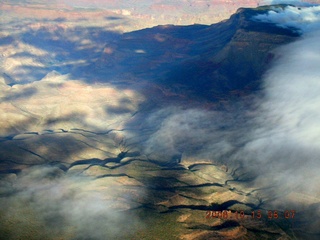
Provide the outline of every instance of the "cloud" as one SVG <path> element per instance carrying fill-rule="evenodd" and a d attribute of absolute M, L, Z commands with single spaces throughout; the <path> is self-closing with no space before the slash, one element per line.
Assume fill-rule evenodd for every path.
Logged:
<path fill-rule="evenodd" d="M 320 154 L 320 125 L 319 123 L 320 115 L 318 110 L 320 106 L 320 70 L 318 66 L 320 59 L 320 47 L 318 40 L 320 36 L 319 32 L 312 32 L 314 33 L 304 35 L 302 39 L 286 46 L 278 50 L 279 58 L 274 65 L 267 73 L 264 78 L 264 92 L 265 96 L 261 101 L 259 118 L 258 116 L 257 120 L 259 128 L 254 133 L 256 140 L 247 144 L 245 149 L 258 149 L 259 155 L 259 161 L 264 162 L 271 163 L 278 168 L 271 167 L 276 170 L 277 179 L 282 179 L 282 184 L 291 188 L 300 187 L 306 192 L 320 194 L 315 191 L 317 187 L 315 182 L 320 180 L 317 173 L 320 168 L 320 162 L 317 156 Z M 304 177 L 308 174 L 309 178 Z"/>
<path fill-rule="evenodd" d="M 288 6 L 284 8 L 275 8 L 272 10 L 268 11 L 268 13 L 259 15 L 254 17 L 255 20 L 274 23 L 279 26 L 285 28 L 295 28 L 299 30 L 299 32 L 303 33 L 312 32 L 320 28 L 320 6 L 316 6 L 303 7 L 295 6 Z"/>
<path fill-rule="evenodd" d="M 154 123 L 156 130 L 145 143 L 145 152 L 169 160 L 173 158 L 169 155 L 180 154 L 200 159 L 204 156 L 213 161 L 229 165 L 233 169 L 239 168 L 238 175 L 244 174 L 241 180 L 251 181 L 252 187 L 265 190 L 257 191 L 263 196 L 265 201 L 270 203 L 279 204 L 283 207 L 293 204 L 302 208 L 302 205 L 319 204 L 320 200 L 319 181 L 320 157 L 320 70 L 319 66 L 320 58 L 320 32 L 315 30 L 320 18 L 319 7 L 300 9 L 292 7 L 287 7 L 283 10 L 277 10 L 265 15 L 258 17 L 258 19 L 275 23 L 283 26 L 298 27 L 302 34 L 301 38 L 297 41 L 275 50 L 276 57 L 272 67 L 266 72 L 262 80 L 262 91 L 251 96 L 254 101 L 249 109 L 247 100 L 243 100 L 228 111 L 214 111 L 198 108 L 187 109 L 177 108 L 167 108 L 153 114 L 149 119 L 149 123 Z M 288 196 L 285 201 L 275 201 L 275 199 L 283 199 Z"/>
<path fill-rule="evenodd" d="M 169 161 L 175 157 L 184 154 L 184 156 L 211 157 L 212 153 L 211 149 L 214 149 L 216 158 L 220 157 L 230 152 L 232 148 L 232 146 L 227 139 L 236 126 L 231 115 L 217 111 L 207 111 L 199 108 L 185 109 L 178 107 L 169 107 L 160 110 L 152 114 L 148 119 L 146 125 L 155 130 L 144 144 L 144 153 L 152 159 L 160 159 L 163 161 Z"/>
<path fill-rule="evenodd" d="M 297 0 L 263 0 L 259 2 L 259 5 L 263 6 L 264 5 L 268 5 L 285 4 L 289 4 L 297 6 L 311 6 L 312 4 L 310 3 Z"/>
<path fill-rule="evenodd" d="M 315 6 L 304 8 L 288 6 L 283 9 L 276 9 L 255 18 L 261 21 L 271 22 L 286 28 L 296 28 L 302 35 L 299 40 L 278 49 L 275 53 L 277 59 L 263 78 L 263 97 L 256 101 L 259 107 L 253 120 L 254 124 L 248 132 L 248 139 L 243 148 L 234 155 L 234 159 L 242 159 L 247 169 L 256 173 L 257 182 L 265 184 L 272 184 L 276 186 L 275 194 L 284 196 L 287 192 L 294 191 L 312 197 L 313 201 L 320 202 L 320 194 L 317 183 L 320 179 L 318 172 L 320 168 L 320 161 L 318 157 L 320 153 L 320 115 L 318 110 L 320 106 L 320 70 L 318 66 L 320 59 L 320 45 L 318 40 L 320 36 L 319 26 L 320 16 L 320 6 Z M 298 201 L 298 199 L 290 198 L 290 202 Z"/>
<path fill-rule="evenodd" d="M 56 239 L 60 238 L 75 239 L 114 239 L 123 237 L 127 233 L 131 231 L 141 223 L 139 219 L 122 210 L 119 206 L 119 198 L 122 196 L 115 190 L 104 185 L 105 192 L 101 191 L 101 187 L 96 184 L 94 179 L 82 176 L 69 176 L 59 169 L 54 167 L 48 167 L 38 166 L 23 171 L 11 185 L 6 186 L 2 186 L 0 203 L 2 207 L 0 219 L 2 223 L 1 228 L 2 235 L 1 239 Z"/>

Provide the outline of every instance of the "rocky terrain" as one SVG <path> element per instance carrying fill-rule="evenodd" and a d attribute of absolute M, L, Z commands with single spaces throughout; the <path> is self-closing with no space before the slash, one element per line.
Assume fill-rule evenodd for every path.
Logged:
<path fill-rule="evenodd" d="M 256 180 L 254 173 L 237 163 L 227 160 L 232 151 L 225 151 L 217 140 L 233 138 L 239 123 L 235 123 L 233 112 L 240 113 L 242 122 L 247 122 L 254 108 L 252 93 L 259 93 L 262 87 L 261 78 L 277 57 L 276 48 L 299 39 L 300 34 L 294 29 L 285 29 L 270 23 L 255 21 L 253 17 L 267 12 L 268 6 L 255 9 L 241 8 L 228 20 L 217 24 L 184 26 L 166 25 L 128 32 L 144 24 L 152 26 L 155 22 L 141 23 L 153 14 L 170 21 L 167 15 L 157 15 L 159 11 L 175 13 L 175 7 L 161 0 L 147 6 L 155 13 L 140 8 L 118 14 L 117 3 L 109 2 L 113 9 L 76 11 L 72 8 L 60 10 L 45 10 L 41 4 L 31 7 L 6 3 L 0 6 L 2 12 L 9 11 L 2 26 L 0 41 L 1 64 L 0 73 L 0 205 L 0 239 L 319 239 L 316 217 L 320 205 L 317 197 L 289 190 L 280 196 L 273 194 L 273 188 Z M 184 1 L 199 10 L 204 20 L 212 17 L 200 11 L 212 7 L 215 1 Z M 272 203 L 286 198 L 297 199 L 298 205 L 277 208 Z M 131 22 L 127 16 L 139 14 L 142 19 Z M 217 130 L 228 129 L 227 134 L 222 136 Z M 181 23 L 194 21 L 188 17 L 182 18 Z M 245 106 L 249 111 L 240 112 Z M 87 1 L 78 1 L 79 6 Z M 37 12 L 37 18 L 30 17 Z"/>
<path fill-rule="evenodd" d="M 21 0 L 12 1 L 4 0 L 0 5 L 0 9 L 14 13 L 13 17 L 33 17 L 35 16 L 54 19 L 54 18 L 83 19 L 90 18 L 90 25 L 95 18 L 97 23 L 107 25 L 107 20 L 112 20 L 119 22 L 124 19 L 126 24 L 122 24 L 121 31 L 130 31 L 163 24 L 187 25 L 196 24 L 212 24 L 229 18 L 231 14 L 235 13 L 238 8 L 243 7 L 256 7 L 260 5 L 269 4 L 273 1 L 255 0 L 243 0 L 239 1 L 231 0 L 195 0 L 167 1 L 163 0 L 147 1 L 140 0 L 136 1 L 127 1 L 101 0 L 97 1 L 79 0 L 74 0 L 70 2 L 62 0 L 56 0 L 48 2 L 41 0 L 37 1 L 35 0 L 31 1 Z M 320 3 L 318 0 L 304 2 Z M 106 19 L 101 16 L 108 16 Z M 125 26 L 130 22 L 130 26 Z"/>
<path fill-rule="evenodd" d="M 235 1 L 208 0 L 204 1 L 191 0 L 179 1 L 128 1 L 124 2 L 114 1 L 80 1 L 76 0 L 71 2 L 61 1 L 60 0 L 47 2 L 48 1 L 3 1 L 0 6 L 2 10 L 11 12 L 17 17 L 33 17 L 35 16 L 54 19 L 55 18 L 82 19 L 90 18 L 91 24 L 94 19 L 98 20 L 100 24 L 106 24 L 108 20 L 114 20 L 114 22 L 120 22 L 122 18 L 127 20 L 126 23 L 130 22 L 131 27 L 125 26 L 121 29 L 126 31 L 135 29 L 139 29 L 154 26 L 161 24 L 166 24 L 187 25 L 196 23 L 211 24 L 226 19 L 240 7 L 256 7 L 259 2 L 255 0 Z M 103 18 L 102 16 L 107 17 L 107 19 Z"/>

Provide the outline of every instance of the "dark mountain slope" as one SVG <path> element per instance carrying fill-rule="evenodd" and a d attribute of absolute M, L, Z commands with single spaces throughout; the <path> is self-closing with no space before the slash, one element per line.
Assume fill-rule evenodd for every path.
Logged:
<path fill-rule="evenodd" d="M 273 57 L 272 50 L 281 45 L 291 42 L 299 36 L 294 30 L 280 28 L 273 24 L 258 22 L 252 19 L 255 15 L 267 12 L 268 8 L 263 7 L 255 9 L 239 9 L 229 20 L 208 26 L 204 25 L 179 26 L 165 25 L 124 34 L 122 38 L 118 41 L 107 44 L 103 56 L 97 65 L 104 75 L 131 78 L 140 78 L 157 83 L 179 94 L 201 95 L 209 100 L 220 98 L 238 90 L 244 90 L 249 87 L 250 89 L 259 87 L 258 81 Z"/>
<path fill-rule="evenodd" d="M 122 34 L 101 27 L 75 26 L 66 20 L 52 22 L 43 20 L 32 26 L 19 22 L 20 31 L 13 27 L 8 38 L 4 38 L 1 44 L 3 68 L 0 78 L 0 206 L 0 239 L 212 239 L 319 239 L 317 215 L 320 204 L 311 196 L 301 194 L 299 187 L 276 194 L 276 186 L 266 177 L 268 168 L 283 179 L 286 173 L 290 174 L 287 180 L 295 183 L 301 179 L 293 174 L 301 170 L 297 163 L 282 168 L 281 157 L 290 151 L 289 157 L 295 153 L 286 144 L 282 145 L 272 139 L 256 151 L 252 149 L 252 156 L 235 158 L 236 167 L 232 163 L 239 149 L 256 142 L 255 136 L 264 136 L 264 132 L 252 123 L 259 111 L 251 111 L 243 103 L 248 98 L 238 98 L 240 103 L 216 100 L 253 92 L 259 85 L 260 77 L 272 62 L 274 49 L 299 37 L 294 31 L 279 28 L 274 25 L 253 21 L 252 16 L 268 11 L 268 7 L 255 9 L 241 9 L 227 21 L 209 26 L 204 25 L 178 26 L 168 25 Z M 293 198 L 302 203 L 298 209 L 290 205 L 281 208 L 270 207 L 270 201 Z M 271 147 L 278 146 L 270 165 L 260 164 Z M 271 220 L 269 211 L 278 215 Z M 249 163 L 259 171 L 253 171 Z M 250 135 L 256 131 L 259 135 Z M 297 165 L 297 171 L 291 171 Z"/>

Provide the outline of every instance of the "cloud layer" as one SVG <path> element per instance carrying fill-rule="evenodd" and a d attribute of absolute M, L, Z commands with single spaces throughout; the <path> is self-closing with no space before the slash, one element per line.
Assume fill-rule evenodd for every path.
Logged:
<path fill-rule="evenodd" d="M 307 1 L 293 0 L 261 0 L 263 1 L 259 1 L 259 5 L 267 5 L 284 4 L 289 4 L 297 6 L 311 6 L 312 4 Z"/>
<path fill-rule="evenodd" d="M 319 7 L 302 8 L 292 7 L 287 7 L 283 10 L 277 9 L 265 15 L 259 15 L 257 19 L 274 23 L 286 27 L 295 27 L 303 34 L 300 40 L 278 49 L 275 53 L 276 57 L 273 65 L 265 75 L 263 79 L 263 90 L 252 97 L 254 101 L 251 108 L 247 108 L 246 103 L 238 104 L 229 112 L 217 112 L 200 109 L 177 109 L 167 108 L 156 113 L 148 120 L 159 126 L 146 143 L 145 151 L 150 155 L 181 154 L 185 156 L 193 156 L 199 159 L 205 156 L 215 162 L 226 163 L 235 169 L 241 167 L 238 173 L 242 180 L 253 180 L 252 186 L 258 188 L 272 187 L 267 191 L 261 191 L 266 201 L 273 201 L 277 198 L 282 198 L 294 191 L 295 196 L 282 203 L 283 208 L 290 203 L 301 204 L 300 195 L 305 196 L 305 204 L 320 203 L 320 196 L 319 185 L 320 177 L 318 173 L 320 168 L 320 115 L 319 111 L 320 105 L 320 70 L 319 66 L 320 58 L 320 33 L 316 31 L 320 18 Z"/>
<path fill-rule="evenodd" d="M 59 238 L 76 239 L 113 239 L 118 238 L 131 231 L 140 224 L 139 219 L 128 213 L 123 211 L 118 207 L 119 203 L 115 196 L 117 195 L 119 200 L 119 194 L 107 186 L 102 187 L 95 183 L 94 179 L 82 176 L 73 176 L 67 175 L 59 169 L 54 167 L 42 167 L 38 166 L 25 170 L 10 184 L 1 186 L 1 195 L 6 196 L 0 199 L 2 208 L 0 216 L 1 226 L 1 239 L 55 239 Z"/>
<path fill-rule="evenodd" d="M 304 7 L 292 6 L 288 6 L 283 9 L 281 8 L 275 8 L 266 14 L 262 14 L 255 17 L 254 19 L 265 22 L 269 22 L 274 23 L 281 27 L 288 28 L 293 28 L 297 29 L 301 33 L 306 33 L 315 31 L 319 29 L 320 23 L 320 6 L 314 5 L 315 6 Z"/>

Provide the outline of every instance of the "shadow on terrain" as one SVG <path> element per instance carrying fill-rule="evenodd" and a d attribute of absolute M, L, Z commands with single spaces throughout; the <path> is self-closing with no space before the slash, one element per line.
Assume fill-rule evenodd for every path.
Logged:
<path fill-rule="evenodd" d="M 240 226 L 240 224 L 239 223 L 235 221 L 230 220 L 228 221 L 227 221 L 218 226 L 211 227 L 207 225 L 198 226 L 190 227 L 190 229 L 201 229 L 205 230 L 218 231 L 224 229 L 236 227 Z"/>
<path fill-rule="evenodd" d="M 194 96 L 208 104 L 209 109 L 222 96 L 231 97 L 235 90 L 237 95 L 241 95 L 248 88 L 257 88 L 256 82 L 262 74 L 266 67 L 269 50 L 279 46 L 275 43 L 260 55 L 256 56 L 259 43 L 257 38 L 246 39 L 242 36 L 244 31 L 257 31 L 253 28 L 244 29 L 246 22 L 239 22 L 243 16 L 237 15 L 228 21 L 210 26 L 196 25 L 183 27 L 163 26 L 122 34 L 99 27 L 88 27 L 64 28 L 58 26 L 42 27 L 37 30 L 27 29 L 14 38 L 20 38 L 22 42 L 41 50 L 45 55 L 38 55 L 31 53 L 19 53 L 12 57 L 30 57 L 41 65 L 22 65 L 15 68 L 10 78 L 17 81 L 30 82 L 41 80 L 49 72 L 56 71 L 62 74 L 69 74 L 70 79 L 81 80 L 87 84 L 100 83 L 108 83 L 117 89 L 137 91 L 144 96 L 145 100 L 131 117 L 136 116 L 138 120 L 132 119 L 123 124 L 130 134 L 123 150 L 121 144 L 114 139 L 113 129 L 99 131 L 99 127 L 86 121 L 86 115 L 81 112 L 55 118 L 45 119 L 44 124 L 49 125 L 69 121 L 82 122 L 87 128 L 59 129 L 44 129 L 42 133 L 24 131 L 39 121 L 31 117 L 27 120 L 18 123 L 21 128 L 12 130 L 12 134 L 2 137 L 0 141 L 0 173 L 18 173 L 24 168 L 40 165 L 57 167 L 67 173 L 71 168 L 79 167 L 78 172 L 89 170 L 94 167 L 100 167 L 109 170 L 120 170 L 125 167 L 133 167 L 132 173 L 122 172 L 106 173 L 99 175 L 97 179 L 116 177 L 127 177 L 143 183 L 143 193 L 140 200 L 133 199 L 144 209 L 156 209 L 166 215 L 161 202 L 168 201 L 177 196 L 189 200 L 190 204 L 175 203 L 175 205 L 165 208 L 168 213 L 180 209 L 203 210 L 226 210 L 236 204 L 241 204 L 254 209 L 258 206 L 231 199 L 221 204 L 210 203 L 182 194 L 181 190 L 209 187 L 224 187 L 224 185 L 216 183 L 199 184 L 191 179 L 187 182 L 182 180 L 184 175 L 192 171 L 181 165 L 181 155 L 172 155 L 164 149 L 165 160 L 144 156 L 131 145 L 140 150 L 144 148 L 144 142 L 150 135 L 158 130 L 159 126 L 149 125 L 145 128 L 147 117 L 152 114 L 155 106 L 168 106 L 168 103 L 177 103 L 184 102 L 185 106 L 192 101 Z M 104 111 L 108 114 L 116 116 L 129 113 L 128 99 L 119 100 L 118 106 L 105 106 Z M 36 89 L 28 88 L 18 95 L 7 95 L 6 100 L 30 98 L 37 93 Z M 216 230 L 239 226 L 239 222 L 227 221 L 212 229 Z M 240 51 L 239 42 L 248 40 L 249 51 Z M 283 37 L 283 43 L 291 41 L 294 37 L 280 33 Z M 0 45 L 13 43 L 12 38 L 0 40 Z M 56 23 L 67 23 L 66 19 L 57 19 Z M 189 142 L 185 141 L 182 145 L 186 149 Z M 160 93 L 154 94 L 153 89 L 159 89 Z M 275 36 L 270 34 L 269 40 Z M 152 165 L 147 169 L 146 164 Z M 118 79 L 123 84 L 118 84 Z M 111 21 L 119 20 L 111 18 Z M 141 164 L 136 168 L 135 164 Z M 202 203 L 197 205 L 193 202 Z"/>
<path fill-rule="evenodd" d="M 8 36 L 0 38 L 0 45 L 9 45 L 14 42 L 14 38 L 11 36 Z"/>

